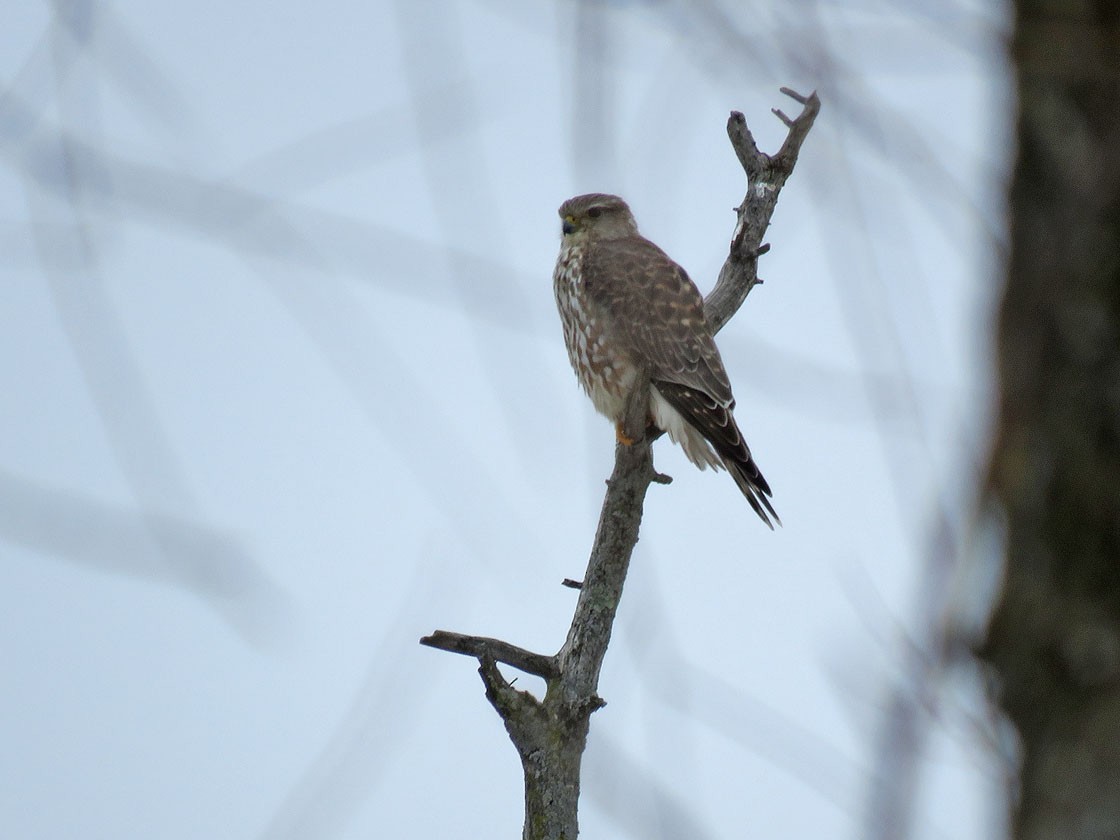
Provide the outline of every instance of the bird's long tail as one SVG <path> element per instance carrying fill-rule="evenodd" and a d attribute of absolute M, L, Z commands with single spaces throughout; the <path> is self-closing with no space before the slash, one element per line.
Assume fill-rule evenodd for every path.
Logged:
<path fill-rule="evenodd" d="M 731 475 L 753 509 L 766 525 L 773 530 L 775 522 L 780 525 L 781 521 L 769 500 L 771 489 L 754 460 L 732 413 L 734 404 L 722 405 L 703 391 L 673 382 L 656 381 L 651 383 L 656 391 L 714 451 L 700 452 L 696 441 L 690 441 L 689 436 L 680 429 L 674 430 L 670 422 L 667 430 L 672 438 L 680 441 L 691 460 L 702 468 L 706 464 L 717 466 L 717 460 Z"/>
<path fill-rule="evenodd" d="M 774 523 L 782 524 L 769 499 L 772 494 L 769 485 L 759 470 L 749 451 L 745 462 L 720 453 L 726 468 L 753 509 L 767 526 L 774 530 Z"/>

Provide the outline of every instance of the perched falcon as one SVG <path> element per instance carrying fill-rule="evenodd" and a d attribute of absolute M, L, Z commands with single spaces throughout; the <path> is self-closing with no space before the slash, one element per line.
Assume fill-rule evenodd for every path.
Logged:
<path fill-rule="evenodd" d="M 564 236 L 554 273 L 554 288 L 569 358 L 581 384 L 598 411 L 615 422 L 618 440 L 629 445 L 623 426 L 631 396 L 642 398 L 634 389 L 648 390 L 647 421 L 666 432 L 698 467 L 726 468 L 756 513 L 770 527 L 780 521 L 769 500 L 772 491 L 754 461 L 733 416 L 734 401 L 728 377 L 704 317 L 702 296 L 685 271 L 655 244 L 641 236 L 628 205 L 621 198 L 605 193 L 573 197 L 559 207 Z"/>

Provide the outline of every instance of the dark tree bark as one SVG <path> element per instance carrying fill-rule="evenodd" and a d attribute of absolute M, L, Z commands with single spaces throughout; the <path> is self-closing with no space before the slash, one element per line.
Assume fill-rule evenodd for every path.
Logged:
<path fill-rule="evenodd" d="M 650 452 L 651 437 L 629 446 L 619 444 L 586 573 L 582 583 L 564 582 L 581 590 L 565 644 L 555 656 L 537 654 L 500 640 L 440 631 L 422 639 L 421 644 L 478 658 L 487 697 L 500 716 L 523 764 L 525 790 L 524 840 L 575 840 L 578 832 L 577 812 L 581 763 L 592 713 L 604 705 L 596 690 L 634 546 L 637 542 L 646 491 L 651 483 L 669 481 L 655 472 Z M 733 111 L 726 130 L 747 176 L 748 190 L 740 207 L 729 253 L 714 289 L 705 300 L 705 315 L 714 334 L 728 322 L 757 282 L 757 259 L 766 249 L 762 242 L 781 189 L 794 167 L 800 147 L 810 129 L 821 104 L 815 94 L 805 98 L 783 87 L 783 91 L 805 107 L 796 120 L 774 111 L 790 130 L 781 150 L 773 158 L 759 151 L 741 113 Z M 497 661 L 546 679 L 547 689 L 543 699 L 513 688 L 498 671 Z"/>
<path fill-rule="evenodd" d="M 1001 706 L 1018 730 L 1021 746 L 1020 788 L 1012 803 L 1013 836 L 1025 840 L 1099 840 L 1120 838 L 1120 5 L 1114 0 L 1063 2 L 1019 0 L 1012 47 L 1019 95 L 1018 155 L 1010 190 L 1011 252 L 998 329 L 999 415 L 987 497 L 1002 509 L 1007 535 L 1006 580 L 980 653 L 994 668 Z"/>

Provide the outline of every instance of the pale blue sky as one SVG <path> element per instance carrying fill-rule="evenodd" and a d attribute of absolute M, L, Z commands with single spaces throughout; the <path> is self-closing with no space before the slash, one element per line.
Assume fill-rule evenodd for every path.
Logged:
<path fill-rule="evenodd" d="M 562 644 L 575 598 L 559 581 L 581 577 L 612 455 L 613 431 L 579 391 L 565 355 L 550 288 L 561 200 L 592 189 L 625 195 L 643 229 L 709 289 L 724 257 L 745 180 L 723 131 L 729 110 L 743 110 L 762 148 L 775 152 L 785 132 L 769 108 L 797 109 L 777 88 L 819 89 L 825 106 L 775 214 L 760 286 L 718 339 L 740 404 L 738 415 L 786 527 L 770 534 L 725 476 L 698 472 L 664 440 L 654 458 L 675 483 L 652 490 L 592 725 L 581 819 L 585 837 L 866 837 L 885 711 L 931 621 L 971 608 L 978 578 L 959 555 L 930 567 L 934 509 L 944 505 L 962 543 L 990 405 L 988 347 L 1011 105 L 999 47 L 1003 8 L 955 2 L 932 14 L 888 2 L 777 4 L 747 11 L 734 3 L 458 3 L 119 2 L 9 8 L 0 37 L 0 391 L 0 644 L 8 688 L 0 701 L 0 835 L 23 838 L 517 837 L 521 821 L 521 768 L 470 661 L 417 645 L 434 628 L 496 636 L 547 653 Z M 946 681 L 921 767 L 915 838 L 986 838 L 998 813 L 999 760 L 978 739 L 973 686 L 966 671 Z M 938 595 L 947 576 L 962 599 Z"/>

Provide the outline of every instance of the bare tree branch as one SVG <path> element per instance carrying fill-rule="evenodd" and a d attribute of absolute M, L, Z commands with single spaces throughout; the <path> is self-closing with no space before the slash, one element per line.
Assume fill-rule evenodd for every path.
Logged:
<path fill-rule="evenodd" d="M 738 310 L 753 287 L 760 282 L 757 275 L 757 259 L 770 248 L 762 242 L 775 208 L 780 191 L 794 168 L 800 148 L 812 126 L 820 108 L 820 101 L 815 92 L 805 98 L 785 87 L 781 91 L 804 106 L 801 114 L 792 121 L 779 111 L 774 111 L 790 130 L 778 154 L 772 157 L 759 150 L 741 112 L 733 111 L 728 119 L 727 132 L 737 156 L 747 176 L 748 186 L 744 200 L 737 209 L 738 220 L 726 259 L 715 286 L 705 299 L 705 316 L 712 334 L 716 335 Z"/>
<path fill-rule="evenodd" d="M 420 639 L 420 643 L 427 646 L 451 652 L 474 656 L 480 659 L 488 657 L 498 662 L 502 662 L 525 672 L 548 679 L 558 676 L 559 672 L 556 658 L 532 652 L 500 640 L 487 637 L 470 636 L 437 629 L 432 635 Z"/>
<path fill-rule="evenodd" d="M 628 411 L 626 426 L 638 423 L 637 444 L 618 445 L 586 574 L 578 586 L 580 594 L 567 639 L 555 657 L 542 656 L 501 641 L 440 631 L 421 640 L 422 644 L 478 657 L 487 698 L 501 717 L 523 763 L 526 812 L 523 840 L 573 840 L 578 832 L 577 811 L 581 762 L 592 713 L 605 704 L 596 691 L 634 546 L 638 539 L 645 495 L 650 483 L 668 483 L 668 478 L 654 471 L 650 448 L 656 434 L 641 435 L 641 420 Z M 769 249 L 761 243 L 782 187 L 794 168 L 799 150 L 821 106 L 815 93 L 807 97 L 782 89 L 805 108 L 795 120 L 776 112 L 790 132 L 774 158 L 759 151 L 742 114 L 733 111 L 728 123 L 728 134 L 749 182 L 727 258 L 716 285 L 705 301 L 705 312 L 714 335 L 740 308 L 751 288 L 757 284 L 757 258 Z M 511 687 L 496 668 L 498 660 L 547 679 L 547 688 L 543 701 Z"/>

